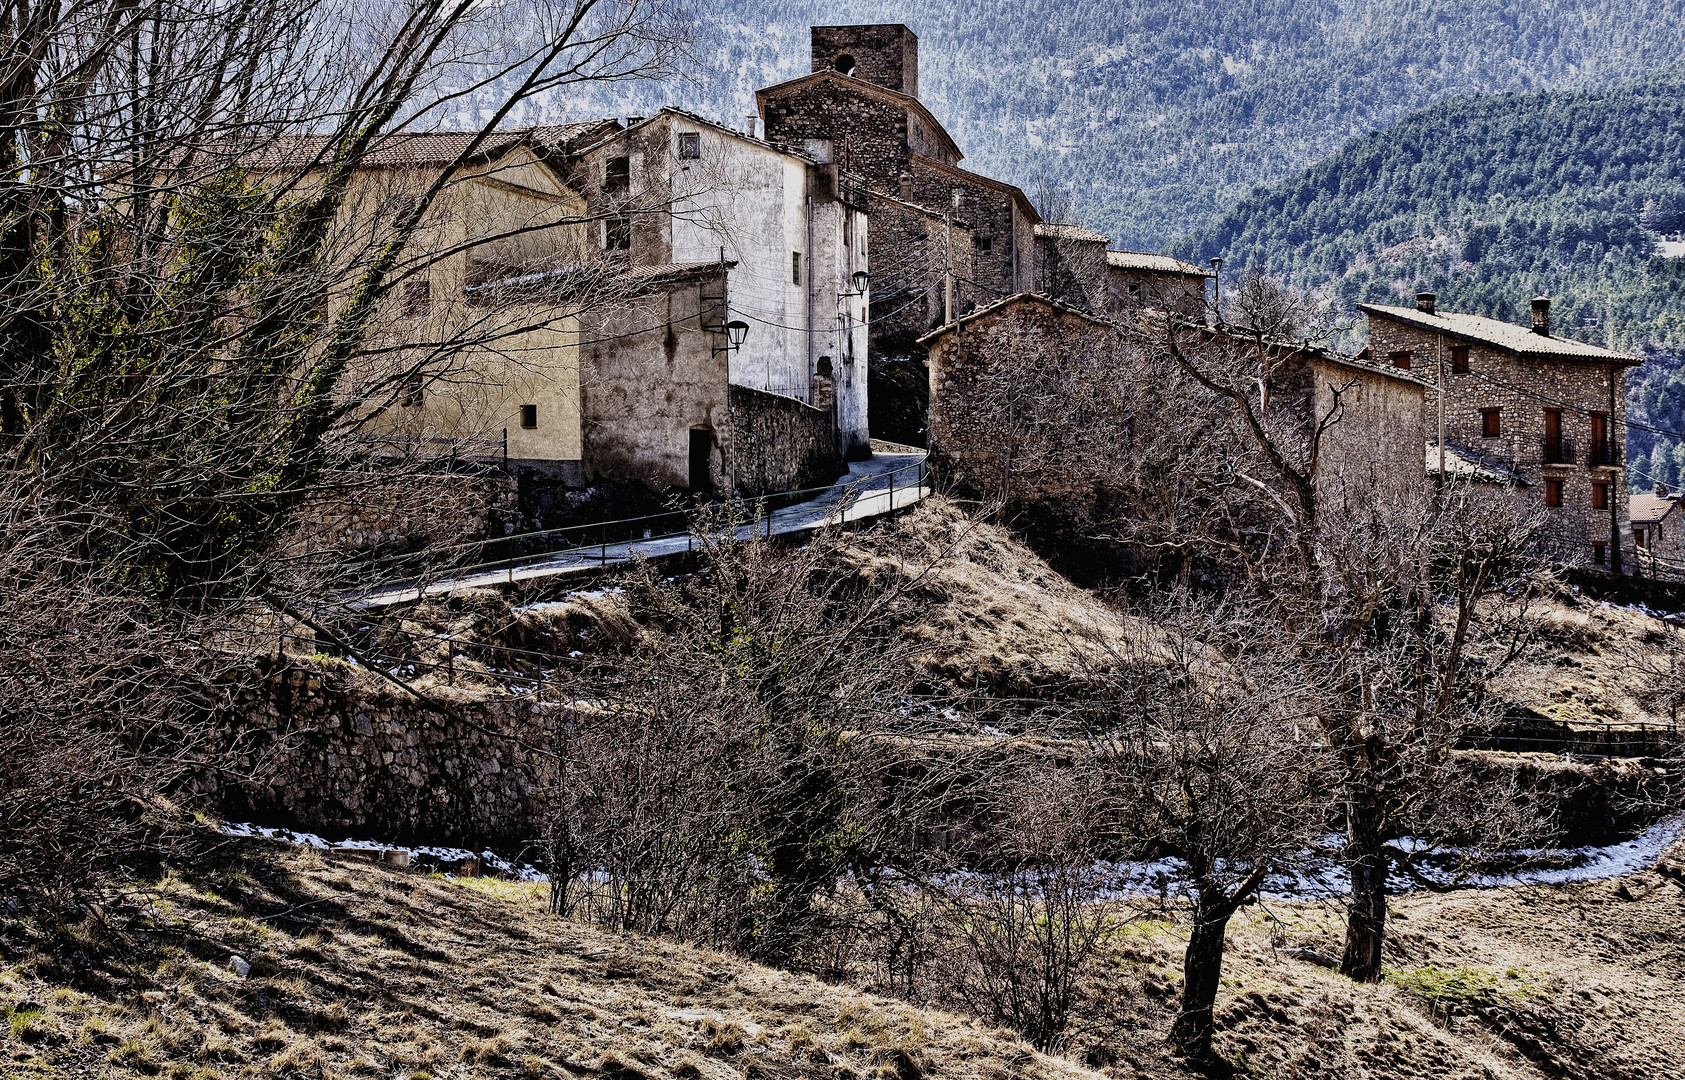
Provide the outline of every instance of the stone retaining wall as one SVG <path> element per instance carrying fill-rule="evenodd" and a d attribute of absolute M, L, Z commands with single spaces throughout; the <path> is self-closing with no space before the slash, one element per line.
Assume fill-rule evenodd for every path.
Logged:
<path fill-rule="evenodd" d="M 224 748 L 235 754 L 233 774 L 202 774 L 193 786 L 227 818 L 321 833 L 333 838 L 351 836 L 397 842 L 427 842 L 469 847 L 519 848 L 535 836 L 542 811 L 547 721 L 561 707 L 432 687 L 426 692 L 440 705 L 431 707 L 374 675 L 337 661 L 292 660 L 266 670 L 233 714 L 224 717 Z"/>
<path fill-rule="evenodd" d="M 749 498 L 829 484 L 843 472 L 834 417 L 830 410 L 817 408 L 794 398 L 733 384 L 728 388 L 732 439 L 731 455 L 732 489 L 735 496 Z"/>

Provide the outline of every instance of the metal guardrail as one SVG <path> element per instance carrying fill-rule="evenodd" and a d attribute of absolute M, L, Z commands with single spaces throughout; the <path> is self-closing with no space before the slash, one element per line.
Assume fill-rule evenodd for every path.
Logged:
<path fill-rule="evenodd" d="M 601 565 L 608 565 L 610 546 L 689 537 L 689 522 L 701 506 L 630 518 L 545 529 L 449 545 L 422 553 L 433 558 L 444 553 L 558 541 L 559 545 L 491 560 L 451 564 L 427 575 L 386 578 L 358 594 L 368 596 L 388 591 L 419 587 L 450 577 L 504 570 L 512 572 L 530 565 L 595 551 Z M 838 483 L 771 494 L 754 499 L 725 500 L 705 505 L 726 513 L 733 522 L 759 527 L 763 522 L 770 536 L 773 515 L 782 509 L 840 489 L 842 500 L 878 493 L 879 487 L 864 488 L 888 478 L 889 509 L 895 509 L 896 492 L 899 488 L 922 489 L 928 478 L 926 461 L 922 456 L 918 462 L 876 474 L 851 485 Z M 417 556 L 396 556 L 395 560 Z"/>

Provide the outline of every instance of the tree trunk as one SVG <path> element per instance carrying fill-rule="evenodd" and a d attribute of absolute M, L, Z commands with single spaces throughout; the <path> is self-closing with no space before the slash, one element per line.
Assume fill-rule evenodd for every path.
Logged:
<path fill-rule="evenodd" d="M 1388 861 L 1383 850 L 1379 811 L 1366 798 L 1348 796 L 1348 837 L 1346 859 L 1351 877 L 1346 942 L 1340 968 L 1341 973 L 1359 982 L 1378 982 L 1382 972 L 1382 954 L 1387 907 L 1386 885 Z"/>
<path fill-rule="evenodd" d="M 1226 926 L 1234 907 L 1227 903 L 1211 904 L 1202 896 L 1196 908 L 1195 918 L 1184 958 L 1184 987 L 1181 1011 L 1172 1029 L 1171 1041 L 1192 1063 L 1203 1065 L 1213 1061 L 1214 1003 L 1219 984 L 1225 943 Z"/>
<path fill-rule="evenodd" d="M 1195 888 L 1197 895 L 1194 921 L 1184 959 L 1184 987 L 1182 1009 L 1171 1031 L 1171 1041 L 1195 1066 L 1205 1069 L 1221 1065 L 1212 1048 L 1214 1032 L 1214 1002 L 1220 982 L 1227 924 L 1234 911 L 1263 883 L 1266 867 L 1259 865 L 1229 894 L 1207 878 L 1195 877 Z"/>

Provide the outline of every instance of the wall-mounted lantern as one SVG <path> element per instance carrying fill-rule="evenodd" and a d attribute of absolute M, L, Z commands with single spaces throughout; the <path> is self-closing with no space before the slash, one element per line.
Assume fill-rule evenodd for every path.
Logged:
<path fill-rule="evenodd" d="M 739 350 L 746 337 L 749 327 L 747 323 L 741 320 L 732 320 L 724 324 L 730 348 L 734 351 Z"/>

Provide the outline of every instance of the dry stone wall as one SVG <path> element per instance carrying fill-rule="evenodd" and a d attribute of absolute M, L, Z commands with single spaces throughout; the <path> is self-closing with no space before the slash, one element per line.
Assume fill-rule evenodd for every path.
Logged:
<path fill-rule="evenodd" d="M 732 444 L 731 461 L 734 495 L 749 498 L 828 484 L 844 471 L 833 412 L 796 399 L 734 384 L 729 387 Z"/>
<path fill-rule="evenodd" d="M 232 755 L 232 770 L 201 773 L 191 784 L 196 794 L 209 800 L 225 817 L 318 832 L 333 838 L 351 836 L 397 842 L 428 842 L 470 847 L 518 848 L 536 836 L 543 806 L 546 736 L 549 720 L 563 707 L 536 704 L 530 699 L 498 699 L 445 688 L 429 688 L 430 705 L 369 673 L 336 661 L 291 660 L 266 669 L 235 711 L 221 717 L 222 748 Z"/>

